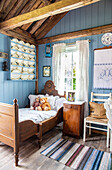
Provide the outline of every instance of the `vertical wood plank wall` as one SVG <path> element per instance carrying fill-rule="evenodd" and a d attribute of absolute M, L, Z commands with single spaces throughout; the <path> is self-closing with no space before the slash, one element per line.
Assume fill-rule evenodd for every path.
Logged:
<path fill-rule="evenodd" d="M 38 94 L 38 66 L 37 68 L 38 64 L 38 46 L 36 46 L 36 79 L 37 81 L 35 83 L 35 93 Z"/>
<path fill-rule="evenodd" d="M 27 105 L 28 101 L 28 95 L 31 93 L 35 93 L 35 82 L 29 81 L 30 82 L 24 81 L 11 81 L 7 80 L 8 78 L 8 71 L 2 71 L 2 65 L 3 61 L 8 61 L 8 60 L 0 58 L 0 102 L 4 102 L 6 103 L 13 104 L 13 99 L 16 98 L 18 99 L 19 107 L 23 107 Z M 9 53 L 10 49 L 10 38 L 5 35 L 1 34 L 0 35 L 0 52 L 4 52 Z"/>
<path fill-rule="evenodd" d="M 101 1 L 91 5 L 74 10 L 70 11 L 57 25 L 45 36 L 48 37 L 53 36 L 59 34 L 75 31 L 85 29 L 99 26 L 108 24 L 112 24 L 112 0 L 101 0 Z M 93 89 L 93 65 L 94 59 L 93 52 L 95 48 L 101 48 L 105 46 L 101 43 L 101 39 L 102 33 L 101 35 L 97 35 L 91 36 L 75 39 L 63 41 L 60 42 L 70 43 L 77 41 L 75 40 L 90 39 L 91 41 L 90 46 L 90 50 L 89 69 L 89 96 L 90 98 L 90 93 L 91 91 L 104 93 L 108 93 L 111 91 L 112 93 L 112 90 L 104 90 Z M 45 82 L 49 79 L 52 79 L 52 73 L 50 78 L 46 78 L 42 77 L 42 66 L 45 65 L 51 65 L 52 68 L 52 59 L 50 58 L 45 58 L 45 45 L 40 45 L 39 48 L 39 91 L 40 92 L 43 87 Z M 60 43 L 59 42 L 55 42 L 58 43 Z"/>

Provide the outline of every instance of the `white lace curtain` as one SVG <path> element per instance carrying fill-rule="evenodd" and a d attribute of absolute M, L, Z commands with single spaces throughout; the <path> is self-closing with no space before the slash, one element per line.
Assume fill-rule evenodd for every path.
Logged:
<path fill-rule="evenodd" d="M 76 100 L 85 101 L 85 116 L 89 115 L 88 114 L 88 93 L 89 75 L 89 40 L 83 40 L 79 41 L 76 41 L 77 51 L 78 49 L 78 54 L 76 64 Z M 66 51 L 66 44 L 62 43 L 58 44 L 55 44 L 53 47 L 53 56 L 52 60 L 53 72 L 53 80 L 56 86 L 56 88 L 59 92 L 61 94 L 65 93 L 64 92 L 64 59 L 63 55 L 65 55 L 64 51 Z M 76 51 L 76 47 L 74 47 L 75 49 Z"/>
<path fill-rule="evenodd" d="M 57 90 L 58 90 L 59 94 L 63 95 L 64 93 L 64 57 L 63 57 L 66 46 L 66 45 L 65 43 L 61 43 L 59 44 L 55 44 L 53 47 L 53 54 L 52 61 L 53 77 L 53 81 L 55 85 Z"/>
<path fill-rule="evenodd" d="M 76 43 L 78 51 L 78 56 L 76 66 L 76 100 L 78 100 L 82 101 L 82 100 L 86 102 L 85 105 L 84 115 L 87 116 L 88 114 L 88 94 L 89 78 L 89 40 L 82 40 L 80 41 L 76 41 Z"/>

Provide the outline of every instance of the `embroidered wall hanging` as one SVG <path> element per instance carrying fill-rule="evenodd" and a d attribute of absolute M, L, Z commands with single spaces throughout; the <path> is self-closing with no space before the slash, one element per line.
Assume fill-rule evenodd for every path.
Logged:
<path fill-rule="evenodd" d="M 112 89 L 112 47 L 105 47 L 107 48 L 98 49 L 94 50 L 94 83 L 93 87 L 96 88 L 108 89 Z"/>

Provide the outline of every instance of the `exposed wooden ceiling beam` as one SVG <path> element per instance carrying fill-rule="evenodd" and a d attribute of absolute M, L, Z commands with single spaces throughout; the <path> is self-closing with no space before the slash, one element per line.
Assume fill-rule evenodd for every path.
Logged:
<path fill-rule="evenodd" d="M 1 33 L 6 35 L 9 36 L 22 40 L 26 42 L 33 43 L 31 44 L 36 44 L 36 42 L 34 38 L 31 34 L 26 31 L 19 28 L 17 28 L 13 30 L 2 31 Z"/>
<path fill-rule="evenodd" d="M 66 12 L 64 13 L 53 16 L 52 16 L 48 19 L 49 20 L 45 22 L 45 24 L 40 27 L 35 33 L 35 35 L 36 39 L 40 39 L 46 35 L 60 20 L 68 13 Z"/>
<path fill-rule="evenodd" d="M 40 33 L 44 30 L 45 32 L 46 27 L 48 27 L 50 22 L 54 21 L 53 20 L 53 16 L 52 16 L 48 18 L 47 18 L 46 22 L 42 25 L 41 26 L 35 33 L 35 35 L 34 33 L 35 37 L 37 37 L 38 40 L 39 38 L 38 37 Z"/>
<path fill-rule="evenodd" d="M 9 5 L 11 1 L 12 0 L 1 0 L 0 3 L 0 20 L 3 21 L 4 21 L 3 17 L 4 19 L 4 15 L 7 11 L 6 10 Z"/>
<path fill-rule="evenodd" d="M 30 31 L 31 34 L 33 34 L 41 25 L 47 18 L 46 18 L 44 19 L 43 19 L 39 21 L 36 22 L 36 24 L 34 24 Z M 42 3 L 40 4 L 38 8 L 44 7 L 45 5 L 49 5 L 50 3 L 50 1 L 46 0 L 41 0 Z M 32 22 L 27 24 L 26 24 L 22 26 L 22 29 L 28 30 L 27 29 L 34 23 Z M 57 1 L 58 0 L 56 0 L 56 1 Z M 36 9 L 36 8 L 35 7 L 35 9 Z"/>
<path fill-rule="evenodd" d="M 32 34 L 33 34 L 37 31 L 35 30 L 38 30 L 41 25 L 46 21 L 46 17 L 45 19 L 43 19 L 39 21 L 36 22 L 29 32 Z"/>
<path fill-rule="evenodd" d="M 89 36 L 96 35 L 108 32 L 112 32 L 112 24 L 108 24 L 110 25 L 106 25 L 92 28 L 78 31 L 73 32 L 69 33 L 66 33 L 54 36 L 41 39 L 37 41 L 37 44 L 47 44 L 45 43 L 60 41 L 70 39 L 74 39 L 76 38 Z"/>
<path fill-rule="evenodd" d="M 32 40 L 33 41 L 35 37 L 35 36 L 24 30 L 19 28 L 16 28 L 13 30 L 21 34 L 25 37 L 29 39 L 31 38 Z"/>
<path fill-rule="evenodd" d="M 14 5 L 11 11 L 5 18 L 5 20 L 7 20 L 15 16 L 17 16 L 17 13 L 21 11 L 21 6 L 23 1 L 21 0 L 19 0 L 17 4 Z M 26 2 L 27 1 L 24 1 L 24 5 Z"/>
<path fill-rule="evenodd" d="M 30 33 L 32 32 L 33 34 L 36 30 L 35 30 L 37 26 L 37 30 L 38 29 L 41 24 L 46 20 L 46 19 L 46 18 L 39 21 L 37 21 L 35 25 L 31 28 L 31 32 Z M 50 1 L 47 0 L 40 0 L 40 2 L 43 2 L 39 4 L 38 7 L 38 8 L 42 8 L 43 7 L 47 4 L 47 5 L 50 4 Z M 27 24 L 26 24 L 22 26 L 22 29 L 26 30 L 34 23 L 32 22 Z M 37 7 L 36 7 L 32 9 L 31 10 L 31 11 L 37 9 Z M 57 1 L 59 0 L 55 0 Z M 37 2 L 39 2 L 38 0 Z M 46 1 L 46 4 L 45 2 Z M 34 27 L 35 27 L 35 28 L 34 29 Z"/>
<path fill-rule="evenodd" d="M 18 0 L 15 0 L 11 1 L 5 10 L 3 17 L 4 20 L 5 18 L 8 14 L 9 13 L 10 13 L 13 7 L 14 5 L 15 7 L 15 3 L 16 4 Z"/>
<path fill-rule="evenodd" d="M 50 3 L 50 1 L 46 0 L 41 0 L 45 5 L 49 5 Z"/>
<path fill-rule="evenodd" d="M 50 16 L 52 16 L 58 14 L 74 9 L 90 4 L 94 3 L 98 1 L 101 1 L 99 0 L 62 0 L 58 2 L 52 4 L 39 9 L 37 9 L 28 13 L 23 14 L 10 19 L 6 21 L 0 23 L 0 30 L 8 30 L 13 29 L 22 25 L 35 21 L 46 18 Z"/>
<path fill-rule="evenodd" d="M 37 0 L 31 0 L 33 1 L 28 1 L 24 8 L 21 10 L 20 14 L 23 14 L 28 12 L 31 11 L 32 7 L 33 7 Z M 38 3 L 40 3 L 39 1 Z"/>
<path fill-rule="evenodd" d="M 6 1 L 7 0 L 1 0 L 0 3 L 0 12 L 1 12 L 3 8 Z"/>
<path fill-rule="evenodd" d="M 13 17 L 18 15 L 27 3 L 29 0 L 23 0 L 25 1 L 21 0 L 18 0 L 18 3 L 14 5 L 11 11 L 6 17 L 5 19 L 7 20 Z"/>
<path fill-rule="evenodd" d="M 46 18 L 36 22 L 33 26 L 29 32 L 32 34 L 34 34 L 36 31 L 36 34 L 40 33 L 43 29 L 45 29 L 44 32 L 46 30 L 47 32 L 48 29 L 49 28 L 49 30 L 47 33 L 56 25 L 59 20 L 61 20 L 62 18 L 62 17 L 58 15 L 58 17 L 61 19 L 58 19 L 58 20 L 57 22 L 56 21 L 55 19 L 57 18 L 55 18 L 53 22 L 53 20 L 50 22 L 52 22 L 51 26 L 52 24 L 52 28 L 50 28 L 49 27 L 50 27 L 50 25 L 49 20 L 51 20 L 50 18 L 48 19 L 46 19 Z M 51 3 L 50 1 L 46 0 L 40 0 L 43 1 L 46 5 L 47 3 L 47 5 Z M 46 22 L 43 26 L 42 24 L 47 20 L 47 25 Z M 64 14 L 63 18 L 65 16 Z M 46 26 L 47 27 L 47 31 L 46 28 Z M 41 27 L 40 29 L 38 28 Z M 57 1 L 59 0 L 55 0 Z M 56 23 L 56 24 L 53 24 L 55 23 Z M 48 28 L 48 26 L 49 24 L 49 26 Z"/>
<path fill-rule="evenodd" d="M 31 26 L 33 22 L 31 22 L 22 26 L 22 29 L 26 30 Z M 44 6 L 43 3 L 40 2 L 38 6 L 38 8 L 40 8 Z M 35 9 L 36 9 L 36 8 L 35 7 Z M 33 10 L 34 10 L 34 9 L 33 8 Z M 31 11 L 32 11 L 32 10 L 31 9 Z"/>
<path fill-rule="evenodd" d="M 3 6 L 3 12 L 7 11 L 5 10 L 9 5 L 11 1 L 12 0 L 6 0 Z"/>

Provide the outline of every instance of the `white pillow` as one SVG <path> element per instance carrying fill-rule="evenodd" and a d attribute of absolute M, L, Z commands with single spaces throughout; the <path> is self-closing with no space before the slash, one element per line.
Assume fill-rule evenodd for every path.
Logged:
<path fill-rule="evenodd" d="M 57 112 L 62 106 L 63 108 L 63 103 L 66 101 L 68 101 L 63 97 L 60 98 L 56 100 L 56 104 Z"/>
<path fill-rule="evenodd" d="M 57 96 L 54 96 L 55 100 L 54 106 L 56 106 L 56 101 L 61 97 Z"/>
<path fill-rule="evenodd" d="M 56 106 L 56 102 L 59 98 L 59 96 L 52 96 L 54 95 L 49 96 L 48 94 L 44 95 L 40 95 L 42 94 L 38 95 L 29 95 L 28 97 L 30 100 L 30 106 L 32 106 L 35 101 L 35 100 L 37 97 L 44 98 L 42 97 L 47 97 L 48 101 L 51 106 L 51 109 L 54 109 Z"/>
<path fill-rule="evenodd" d="M 45 97 L 48 97 L 49 95 L 50 94 L 46 94 Z"/>
<path fill-rule="evenodd" d="M 54 109 L 55 103 L 55 97 L 53 96 L 48 96 L 47 98 L 49 103 L 51 107 L 51 109 Z"/>
<path fill-rule="evenodd" d="M 51 106 L 51 110 L 52 108 L 53 110 L 56 109 L 56 102 L 59 98 L 59 96 L 54 96 L 52 95 L 47 97 L 48 101 Z"/>
<path fill-rule="evenodd" d="M 28 97 L 30 100 L 30 106 L 32 106 L 35 101 L 36 98 L 39 97 L 41 98 L 46 96 L 42 95 L 29 95 Z"/>

